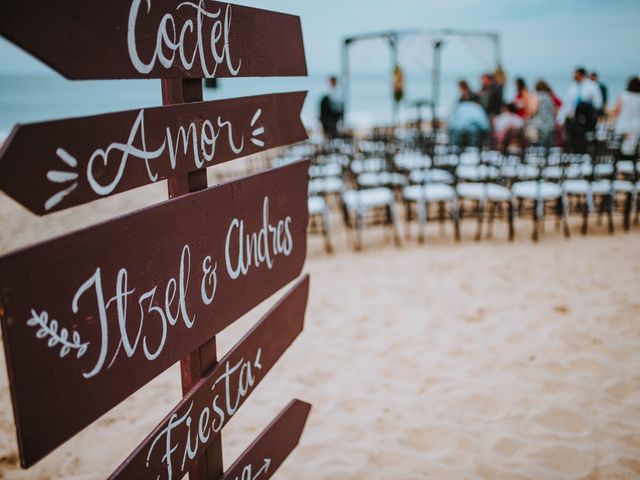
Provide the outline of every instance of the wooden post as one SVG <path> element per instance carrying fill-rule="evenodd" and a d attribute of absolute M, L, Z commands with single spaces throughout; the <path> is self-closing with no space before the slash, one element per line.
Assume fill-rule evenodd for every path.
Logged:
<path fill-rule="evenodd" d="M 217 362 L 216 342 L 214 337 L 205 343 L 198 349 L 192 352 L 181 360 L 181 375 L 183 396 L 187 394 L 192 388 Z M 162 99 L 164 105 L 202 101 L 203 97 L 202 79 L 181 79 L 179 80 L 162 80 Z M 206 451 L 201 458 L 189 472 L 189 480 L 215 480 L 223 475 L 222 443 L 221 431 L 216 440 Z M 174 198 L 188 193 L 206 189 L 208 185 L 206 169 L 202 169 L 185 175 L 178 175 L 168 178 L 167 184 L 169 198 Z"/>

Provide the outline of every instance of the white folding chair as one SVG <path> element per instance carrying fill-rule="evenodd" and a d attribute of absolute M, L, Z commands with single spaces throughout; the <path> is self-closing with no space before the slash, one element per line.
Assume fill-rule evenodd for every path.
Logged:
<path fill-rule="evenodd" d="M 348 227 L 354 227 L 356 231 L 356 239 L 355 248 L 359 251 L 362 247 L 362 239 L 366 223 L 369 216 L 372 216 L 372 222 L 391 226 L 393 231 L 393 235 L 396 245 L 400 246 L 400 240 L 398 232 L 397 223 L 395 212 L 395 201 L 393 192 L 388 188 L 372 188 L 374 189 L 354 190 L 348 190 L 342 193 L 342 201 L 345 224 Z M 381 219 L 379 215 L 380 211 L 383 214 Z"/>

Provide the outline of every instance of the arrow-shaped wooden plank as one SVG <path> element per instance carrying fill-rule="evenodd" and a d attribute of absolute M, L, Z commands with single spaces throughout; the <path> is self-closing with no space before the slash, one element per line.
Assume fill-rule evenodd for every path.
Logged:
<path fill-rule="evenodd" d="M 41 215 L 68 208 L 164 179 L 171 175 L 183 174 L 265 150 L 298 142 L 308 138 L 299 116 L 307 92 L 257 96 L 210 102 L 201 102 L 18 126 L 14 130 L 0 151 L 0 189 L 33 212 Z"/>
<path fill-rule="evenodd" d="M 227 471 L 220 480 L 266 480 L 272 477 L 275 472 L 298 444 L 308 416 L 312 406 L 299 400 L 293 400 L 263 432 Z"/>
<path fill-rule="evenodd" d="M 180 78 L 276 76 L 305 76 L 307 72 L 300 21 L 299 17 L 208 0 L 66 0 L 62 1 L 40 0 L 3 0 L 0 4 L 0 34 L 27 51 L 69 79 Z"/>
<path fill-rule="evenodd" d="M 216 437 L 303 329 L 305 311 L 309 287 L 309 279 L 306 275 L 289 292 L 218 364 L 210 373 L 196 384 L 192 389 L 114 473 L 110 479 L 134 479 L 146 478 L 163 479 L 182 478 Z"/>
<path fill-rule="evenodd" d="M 26 468 L 103 414 L 300 274 L 306 254 L 308 160 L 185 196 L 14 253 L 0 258 L 0 297 L 3 315 L 1 322 L 22 463 Z"/>

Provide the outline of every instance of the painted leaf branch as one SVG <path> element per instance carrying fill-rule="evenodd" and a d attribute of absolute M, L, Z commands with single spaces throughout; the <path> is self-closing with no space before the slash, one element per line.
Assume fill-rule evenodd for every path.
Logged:
<path fill-rule="evenodd" d="M 71 332 L 66 328 L 60 327 L 56 319 L 49 320 L 48 312 L 42 311 L 39 315 L 33 308 L 31 311 L 31 318 L 27 321 L 27 325 L 33 327 L 38 327 L 36 334 L 37 339 L 44 339 L 48 337 L 47 346 L 51 348 L 61 345 L 59 354 L 61 358 L 66 356 L 73 350 L 77 350 L 76 354 L 76 358 L 82 357 L 86 352 L 90 342 L 82 342 L 80 335 L 76 330 Z"/>

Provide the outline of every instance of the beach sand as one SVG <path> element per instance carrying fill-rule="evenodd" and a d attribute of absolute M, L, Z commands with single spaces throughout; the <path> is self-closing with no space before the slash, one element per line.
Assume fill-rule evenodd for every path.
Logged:
<path fill-rule="evenodd" d="M 429 227 L 424 246 L 408 240 L 399 250 L 385 240 L 380 228 L 366 232 L 364 252 L 354 253 L 347 245 L 345 231 L 334 229 L 335 255 L 325 255 L 320 237 L 311 236 L 306 271 L 311 272 L 312 284 L 305 331 L 222 432 L 227 466 L 294 396 L 314 404 L 301 444 L 274 477 L 281 479 L 630 479 L 640 477 L 640 228 L 610 237 L 602 227 L 593 227 L 588 237 L 580 237 L 575 224 L 569 242 L 549 223 L 539 245 L 529 241 L 530 222 L 522 220 L 517 223 L 518 239 L 509 245 L 503 226 L 496 227 L 495 240 L 472 241 L 474 222 L 465 222 L 461 244 L 453 243 L 450 230 L 442 237 L 436 226 Z M 108 475 L 180 398 L 179 368 L 173 367 L 31 469 L 20 472 L 3 354 L 0 369 L 0 477 L 8 479 L 58 478 L 101 479 Z M 158 201 L 165 191 L 162 184 L 42 219 L 29 214 L 5 197 L 0 195 L 0 252 L 5 251 Z M 218 337 L 223 352 L 229 349 L 276 298 L 272 298 Z"/>

